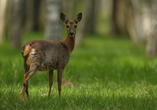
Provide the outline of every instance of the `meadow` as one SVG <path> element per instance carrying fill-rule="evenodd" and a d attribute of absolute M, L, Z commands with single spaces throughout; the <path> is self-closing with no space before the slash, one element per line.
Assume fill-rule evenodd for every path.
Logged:
<path fill-rule="evenodd" d="M 81 47 L 76 47 L 72 53 L 70 60 L 65 70 L 63 75 L 62 92 L 62 97 L 60 100 L 58 96 L 57 81 L 57 72 L 55 71 L 54 77 L 54 81 L 49 99 L 47 99 L 48 89 L 48 72 L 38 72 L 33 76 L 29 80 L 29 99 L 25 96 L 25 102 L 20 101 L 22 90 L 24 70 L 23 65 L 23 60 L 21 55 L 21 51 L 17 49 L 12 49 L 8 40 L 0 44 L 0 109 L 39 109 L 70 110 L 93 110 L 97 109 L 112 110 L 157 110 L 157 58 L 148 59 L 145 54 L 145 45 L 136 45 L 129 39 L 124 38 L 120 38 L 116 36 L 110 37 L 107 35 L 86 35 Z M 24 33 L 23 38 L 22 44 L 28 41 L 35 39 L 43 39 L 43 33 Z"/>

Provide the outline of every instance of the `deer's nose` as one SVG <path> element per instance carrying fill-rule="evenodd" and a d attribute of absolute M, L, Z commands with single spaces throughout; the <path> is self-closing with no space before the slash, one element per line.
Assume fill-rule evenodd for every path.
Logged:
<path fill-rule="evenodd" d="M 74 32 L 70 32 L 69 34 L 70 36 L 74 36 Z"/>

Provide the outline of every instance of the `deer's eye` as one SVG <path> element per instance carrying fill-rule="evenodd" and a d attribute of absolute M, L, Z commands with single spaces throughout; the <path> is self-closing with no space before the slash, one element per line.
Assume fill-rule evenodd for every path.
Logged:
<path fill-rule="evenodd" d="M 67 25 L 66 28 L 69 28 L 69 25 Z"/>
<path fill-rule="evenodd" d="M 77 28 L 77 25 L 74 25 L 75 28 Z"/>

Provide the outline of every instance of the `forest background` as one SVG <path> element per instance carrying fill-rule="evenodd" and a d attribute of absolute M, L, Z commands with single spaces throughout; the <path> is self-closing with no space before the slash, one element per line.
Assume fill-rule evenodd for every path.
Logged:
<path fill-rule="evenodd" d="M 0 108 L 5 109 L 84 109 L 143 109 L 157 109 L 157 80 L 156 70 L 157 60 L 156 56 L 157 54 L 157 0 L 0 0 L 0 104 L 1 102 Z M 69 63 L 66 68 L 63 77 L 62 99 L 58 98 L 56 79 L 56 75 L 54 78 L 54 86 L 52 87 L 50 99 L 46 99 L 48 88 L 48 74 L 44 72 L 37 72 L 29 81 L 30 99 L 24 103 L 20 102 L 20 98 L 22 91 L 22 84 L 24 72 L 22 59 L 20 49 L 23 44 L 31 40 L 63 40 L 66 36 L 65 25 L 61 22 L 60 17 L 61 12 L 65 13 L 69 19 L 73 19 L 79 12 L 83 13 L 82 21 L 78 24 L 78 28 L 76 38 L 76 44 Z"/>

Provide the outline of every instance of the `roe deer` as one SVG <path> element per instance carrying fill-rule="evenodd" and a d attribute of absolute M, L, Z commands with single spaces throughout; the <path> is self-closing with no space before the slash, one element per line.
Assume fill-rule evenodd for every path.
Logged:
<path fill-rule="evenodd" d="M 24 63 L 24 67 L 25 73 L 23 80 L 23 89 L 22 94 L 21 101 L 24 101 L 25 97 L 25 91 L 27 95 L 27 97 L 29 97 L 28 90 L 28 79 L 35 74 L 36 71 L 49 71 L 49 84 L 48 97 L 49 97 L 51 89 L 51 87 L 53 83 L 53 73 L 54 69 L 58 70 L 57 78 L 58 82 L 58 85 L 59 97 L 61 97 L 61 90 L 62 76 L 64 69 L 68 62 L 70 58 L 70 55 L 74 48 L 76 31 L 77 27 L 77 23 L 82 19 L 82 13 L 80 13 L 76 16 L 74 20 L 68 20 L 68 18 L 62 12 L 60 15 L 61 20 L 66 24 L 67 36 L 65 40 L 59 41 L 55 41 L 53 40 L 51 41 L 35 40 L 28 42 L 22 46 L 22 50 L 21 50 Z"/>

